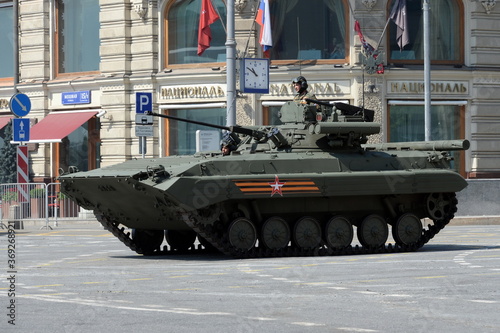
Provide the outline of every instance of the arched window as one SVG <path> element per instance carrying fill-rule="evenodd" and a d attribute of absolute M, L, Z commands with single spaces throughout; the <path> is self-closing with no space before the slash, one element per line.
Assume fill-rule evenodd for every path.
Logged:
<path fill-rule="evenodd" d="M 330 59 L 341 59 L 343 64 L 348 56 L 348 6 L 345 0 L 310 0 L 306 1 L 292 0 L 273 0 L 270 5 L 273 46 L 271 50 L 271 60 L 298 59 L 307 60 Z"/>
<path fill-rule="evenodd" d="M 221 18 L 210 26 L 212 38 L 209 49 L 208 47 L 201 56 L 197 56 L 198 42 L 198 29 L 201 6 L 201 0 L 179 0 L 171 2 L 167 5 L 165 19 L 166 42 L 167 48 L 165 55 L 165 64 L 170 65 L 183 64 L 204 63 L 225 62 L 226 52 L 226 34 L 224 27 L 226 20 L 226 8 L 223 0 L 212 0 L 213 5 Z"/>
<path fill-rule="evenodd" d="M 463 9 L 460 1 L 454 0 L 440 0 L 438 1 L 432 1 L 429 12 L 430 36 L 430 56 L 432 64 L 463 64 L 463 13 Z M 409 43 L 401 50 L 396 41 L 396 36 L 397 28 L 395 23 L 391 20 L 389 28 L 390 32 L 389 36 L 390 54 L 389 62 L 396 63 L 422 63 L 424 58 L 424 32 L 422 2 L 421 0 L 406 0 L 406 16 L 408 24 L 409 36 Z M 396 0 L 391 0 L 388 5 L 388 10 L 389 16 Z"/>

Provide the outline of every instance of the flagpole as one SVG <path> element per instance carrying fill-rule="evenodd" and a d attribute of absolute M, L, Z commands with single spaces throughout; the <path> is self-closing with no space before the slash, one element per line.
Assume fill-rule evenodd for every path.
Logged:
<path fill-rule="evenodd" d="M 429 10 L 429 0 L 423 0 L 423 14 L 424 36 L 424 103 L 425 107 L 424 112 L 425 141 L 431 141 L 431 94 L 430 90 L 431 86 L 430 63 L 430 43 Z"/>
<path fill-rule="evenodd" d="M 236 52 L 235 29 L 235 18 L 234 1 L 227 1 L 227 37 L 225 45 L 226 45 L 226 63 L 227 69 L 226 73 L 227 93 L 227 103 L 226 126 L 232 126 L 236 125 Z"/>
<path fill-rule="evenodd" d="M 219 11 L 216 5 L 213 4 L 212 0 L 209 1 L 212 2 L 212 6 L 217 13 L 217 14 L 220 18 L 222 18 L 222 16 Z M 226 33 L 227 35 L 227 30 L 225 25 L 222 19 L 221 19 L 220 20 L 223 27 L 223 29 Z"/>
<path fill-rule="evenodd" d="M 390 17 L 389 17 L 385 25 L 379 40 L 375 48 L 376 49 L 378 49 L 382 41 L 384 35 L 387 29 L 389 23 L 391 19 Z"/>

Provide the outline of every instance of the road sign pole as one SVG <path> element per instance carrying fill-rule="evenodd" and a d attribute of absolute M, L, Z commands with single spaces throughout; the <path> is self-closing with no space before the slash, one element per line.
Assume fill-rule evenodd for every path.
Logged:
<path fill-rule="evenodd" d="M 139 153 L 142 154 L 142 158 L 145 159 L 145 155 L 147 151 L 147 141 L 146 136 L 140 136 L 139 139 Z"/>

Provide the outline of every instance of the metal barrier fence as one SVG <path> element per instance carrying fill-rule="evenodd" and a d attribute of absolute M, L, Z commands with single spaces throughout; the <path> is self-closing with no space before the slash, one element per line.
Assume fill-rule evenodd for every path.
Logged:
<path fill-rule="evenodd" d="M 95 220 L 93 213 L 85 210 L 76 204 L 62 193 L 60 191 L 60 183 L 54 183 L 46 184 L 44 183 L 15 183 L 11 184 L 0 184 L 0 227 L 6 229 L 5 222 L 13 222 L 16 229 L 20 229 L 24 228 L 24 223 L 28 222 L 41 225 L 44 227 L 51 228 L 50 223 L 52 222 L 53 226 L 57 226 L 59 221 L 66 220 L 72 221 L 91 220 Z"/>

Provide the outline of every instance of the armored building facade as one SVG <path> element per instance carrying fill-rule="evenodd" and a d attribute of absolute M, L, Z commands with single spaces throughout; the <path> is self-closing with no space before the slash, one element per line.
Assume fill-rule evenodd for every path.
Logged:
<path fill-rule="evenodd" d="M 136 118 L 138 92 L 152 93 L 152 108 L 158 112 L 223 125 L 226 121 L 227 88 L 226 83 L 226 0 L 211 0 L 220 19 L 211 24 L 211 46 L 198 56 L 198 26 L 202 0 L 20 0 L 18 12 L 18 44 L 15 43 L 13 1 L 0 0 L 0 136 L 4 136 L 10 117 L 9 102 L 16 90 L 30 97 L 33 106 L 28 116 L 31 121 L 31 139 L 29 143 L 31 175 L 33 181 L 52 181 L 71 167 L 88 170 L 140 157 Z M 270 91 L 266 94 L 236 93 L 236 122 L 243 125 L 273 124 L 279 122 L 279 107 L 295 95 L 291 82 L 299 75 L 307 78 L 309 89 L 322 101 L 344 101 L 374 110 L 383 130 L 377 141 L 416 141 L 424 139 L 424 30 L 421 0 L 406 0 L 406 23 L 398 19 L 399 10 L 394 0 L 269 0 L 272 40 L 270 54 Z M 469 179 L 500 178 L 500 64 L 500 7 L 495 0 L 442 0 L 432 2 L 429 13 L 431 73 L 431 140 L 464 139 L 471 140 L 471 149 L 455 156 L 455 169 Z M 213 133 L 195 125 L 155 119 L 151 136 L 146 139 L 144 157 L 156 157 L 176 154 L 190 154 L 199 149 L 218 147 L 219 133 Z M 265 58 L 259 42 L 260 26 L 254 22 L 260 0 L 235 0 L 235 17 L 237 58 Z M 14 48 L 19 50 L 19 71 L 15 70 Z M 396 22 L 406 29 L 400 39 Z M 238 65 L 237 78 L 243 74 Z M 20 83 L 15 85 L 17 71 Z"/>

